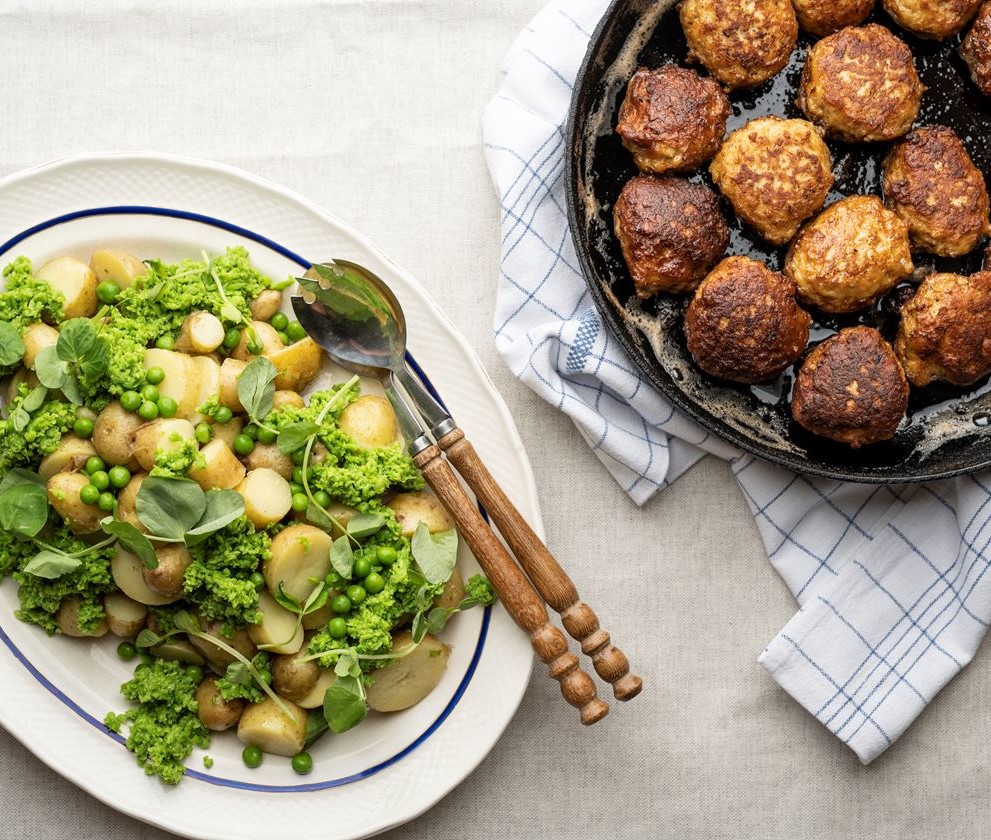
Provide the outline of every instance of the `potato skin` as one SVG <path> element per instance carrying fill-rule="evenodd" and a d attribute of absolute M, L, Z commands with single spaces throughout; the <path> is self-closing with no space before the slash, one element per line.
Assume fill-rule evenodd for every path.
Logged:
<path fill-rule="evenodd" d="M 294 468 L 294 464 L 290 456 L 282 452 L 275 443 L 263 444 L 258 443 L 244 461 L 249 470 L 264 468 L 271 469 L 287 480 L 291 478 Z"/>
<path fill-rule="evenodd" d="M 96 289 L 98 284 L 95 274 L 86 264 L 67 256 L 62 256 L 49 261 L 40 267 L 35 273 L 36 278 L 44 281 L 63 294 L 65 301 L 63 309 L 63 319 L 68 320 L 78 317 L 90 317 L 96 313 L 98 304 Z"/>
<path fill-rule="evenodd" d="M 233 489 L 245 478 L 246 471 L 244 466 L 222 438 L 214 438 L 200 450 L 203 466 L 195 465 L 188 471 L 188 477 L 197 482 L 203 490 L 216 489 Z"/>
<path fill-rule="evenodd" d="M 974 84 L 987 96 L 991 96 L 991 3 L 984 3 L 981 7 L 973 24 L 959 47 L 959 54 L 968 66 Z"/>
<path fill-rule="evenodd" d="M 132 436 L 132 449 L 135 458 L 143 469 L 150 470 L 154 467 L 156 454 L 160 451 L 171 451 L 182 445 L 185 440 L 195 440 L 195 429 L 189 421 L 177 418 L 160 419 L 139 426 Z"/>
<path fill-rule="evenodd" d="M 250 306 L 251 315 L 253 320 L 267 322 L 279 311 L 282 301 L 282 292 L 274 289 L 266 289 L 261 292 L 251 301 Z"/>
<path fill-rule="evenodd" d="M 46 480 L 58 472 L 72 472 L 80 470 L 88 458 L 97 454 L 97 451 L 89 440 L 82 439 L 70 433 L 62 436 L 57 448 L 40 462 L 37 472 L 40 477 Z"/>
<path fill-rule="evenodd" d="M 397 418 L 388 400 L 378 395 L 366 395 L 358 398 L 341 413 L 339 420 L 339 426 L 354 442 L 361 449 L 371 449 L 389 446 L 399 440 L 399 430 Z"/>
<path fill-rule="evenodd" d="M 464 600 L 466 593 L 462 574 L 460 568 L 456 566 L 451 576 L 446 583 L 444 588 L 440 595 L 435 598 L 434 603 L 435 607 L 454 609 Z"/>
<path fill-rule="evenodd" d="M 180 595 L 168 596 L 162 595 L 149 588 L 145 582 L 142 572 L 144 568 L 141 562 L 137 557 L 122 549 L 118 543 L 114 556 L 111 561 L 111 575 L 115 583 L 123 593 L 133 600 L 141 604 L 159 606 L 174 602 L 179 599 Z"/>
<path fill-rule="evenodd" d="M 320 668 L 315 661 L 300 662 L 297 655 L 289 655 L 281 654 L 274 657 L 272 664 L 273 687 L 280 696 L 297 703 L 306 697 L 316 684 L 321 672 Z"/>
<path fill-rule="evenodd" d="M 278 371 L 275 383 L 277 389 L 301 392 L 310 384 L 320 371 L 323 359 L 323 355 L 319 346 L 308 336 L 276 352 L 265 354 Z"/>
<path fill-rule="evenodd" d="M 126 411 L 118 401 L 112 401 L 100 412 L 94 425 L 92 441 L 97 453 L 110 465 L 123 465 L 133 470 L 139 466 L 133 454 L 131 443 L 134 434 L 145 422 L 136 413 Z"/>
<path fill-rule="evenodd" d="M 884 9 L 899 26 L 923 38 L 944 40 L 960 32 L 974 16 L 981 5 L 982 0 L 882 0 Z"/>
<path fill-rule="evenodd" d="M 24 330 L 21 338 L 26 348 L 22 358 L 23 365 L 30 370 L 34 370 L 37 357 L 42 350 L 57 343 L 59 335 L 57 330 L 46 324 L 39 322 L 28 325 Z"/>
<path fill-rule="evenodd" d="M 889 439 L 894 436 L 908 406 L 909 386 L 901 366 L 893 351 L 876 329 L 860 326 L 842 330 L 813 349 L 796 377 L 791 407 L 794 420 L 814 434 L 847 444 L 853 448 Z"/>
<path fill-rule="evenodd" d="M 94 251 L 90 261 L 90 267 L 96 276 L 98 283 L 106 281 L 114 282 L 122 289 L 129 288 L 137 277 L 144 276 L 148 270 L 147 266 L 130 253 L 121 249 L 111 248 Z"/>
<path fill-rule="evenodd" d="M 290 712 L 288 716 L 279 708 L 271 698 L 266 697 L 261 702 L 249 705 L 242 714 L 237 731 L 239 739 L 244 743 L 258 746 L 266 753 L 285 756 L 292 756 L 303 750 L 305 743 L 308 713 L 289 700 L 283 701 Z"/>
<path fill-rule="evenodd" d="M 809 33 L 820 37 L 831 34 L 846 27 L 859 25 L 872 13 L 876 0 L 792 0 L 800 28 Z"/>
<path fill-rule="evenodd" d="M 991 230 L 989 196 L 983 175 L 973 163 L 964 145 L 950 127 L 933 126 L 916 129 L 891 150 L 884 163 L 883 184 L 885 200 L 889 207 L 907 223 L 912 244 L 915 249 L 950 258 L 970 253 Z"/>
<path fill-rule="evenodd" d="M 619 111 L 616 131 L 639 169 L 657 174 L 692 171 L 710 159 L 722 143 L 730 108 L 728 98 L 716 81 L 699 75 L 695 71 L 668 64 L 654 70 L 641 67 L 632 76 Z"/>
<path fill-rule="evenodd" d="M 407 709 L 424 699 L 439 683 L 445 671 L 450 652 L 449 647 L 428 633 L 413 652 L 401 658 L 390 661 L 387 665 L 373 673 L 373 680 L 366 690 L 369 708 L 381 712 L 393 712 Z M 404 631 L 393 636 L 393 650 L 401 650 L 412 644 L 412 634 Z"/>
<path fill-rule="evenodd" d="M 142 572 L 145 582 L 150 589 L 164 596 L 177 596 L 182 593 L 183 587 L 184 573 L 192 562 L 191 554 L 184 546 L 177 544 L 169 544 L 156 550 L 158 565 L 153 569 L 144 568 Z"/>
<path fill-rule="evenodd" d="M 723 255 L 729 242 L 729 230 L 716 196 L 708 187 L 679 179 L 638 175 L 628 181 L 622 190 L 613 210 L 614 229 L 639 298 L 647 298 L 659 292 L 678 294 L 694 290 L 711 266 Z"/>
<path fill-rule="evenodd" d="M 254 331 L 255 336 L 262 346 L 262 351 L 260 355 L 267 355 L 277 352 L 285 347 L 275 328 L 265 321 L 253 320 L 250 327 Z M 231 352 L 230 357 L 247 363 L 258 357 L 247 349 L 250 338 L 249 331 L 246 327 L 242 332 L 240 342 Z"/>
<path fill-rule="evenodd" d="M 47 480 L 47 494 L 50 504 L 67 522 L 70 529 L 76 534 L 89 534 L 100 530 L 100 520 L 106 515 L 95 505 L 88 505 L 82 502 L 79 495 L 81 488 L 89 484 L 89 477 L 80 473 L 59 472 Z"/>
<path fill-rule="evenodd" d="M 219 401 L 222 406 L 229 408 L 234 412 L 243 412 L 243 407 L 238 396 L 237 385 L 238 379 L 247 365 L 246 361 L 229 357 L 223 361 L 221 365 Z"/>
<path fill-rule="evenodd" d="M 273 410 L 279 410 L 286 407 L 294 407 L 301 408 L 305 407 L 305 402 L 302 396 L 295 391 L 287 390 L 277 390 L 273 397 Z"/>
<path fill-rule="evenodd" d="M 121 638 L 133 638 L 144 627 L 148 614 L 147 606 L 131 599 L 123 593 L 115 591 L 106 595 L 103 600 L 110 632 Z"/>
<path fill-rule="evenodd" d="M 138 518 L 136 512 L 136 497 L 142 483 L 148 477 L 148 473 L 135 473 L 127 485 L 117 494 L 118 508 L 117 512 L 118 518 L 132 525 L 143 533 L 147 534 L 148 530 Z"/>
<path fill-rule="evenodd" d="M 62 600 L 56 613 L 56 623 L 63 634 L 71 637 L 82 638 L 102 637 L 108 632 L 109 626 L 105 616 L 95 630 L 91 632 L 86 632 L 79 627 L 78 620 L 78 614 L 80 606 L 80 602 L 78 598 L 69 597 Z"/>
<path fill-rule="evenodd" d="M 199 622 L 205 633 L 220 640 L 249 660 L 257 654 L 257 649 L 250 637 L 246 628 L 238 628 L 232 636 L 228 637 L 221 632 L 222 621 L 207 621 L 200 617 Z M 219 674 L 224 674 L 228 666 L 235 661 L 235 657 L 211 642 L 198 636 L 191 636 L 189 641 L 203 656 L 211 667 Z"/>
<path fill-rule="evenodd" d="M 212 731 L 224 731 L 238 723 L 247 705 L 246 701 L 242 699 L 225 700 L 221 695 L 217 687 L 217 678 L 213 676 L 207 676 L 200 684 L 196 691 L 197 711 L 198 716 L 203 725 Z"/>
<path fill-rule="evenodd" d="M 397 494 L 387 504 L 394 512 L 401 531 L 405 536 L 410 537 L 415 533 L 418 523 L 422 520 L 431 534 L 455 528 L 454 520 L 438 498 L 431 493 L 420 491 Z"/>

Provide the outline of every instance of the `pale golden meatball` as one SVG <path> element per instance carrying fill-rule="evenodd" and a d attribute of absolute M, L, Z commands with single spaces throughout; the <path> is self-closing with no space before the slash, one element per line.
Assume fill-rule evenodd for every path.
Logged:
<path fill-rule="evenodd" d="M 747 222 L 765 239 L 779 245 L 790 241 L 803 221 L 822 208 L 833 182 L 830 153 L 817 128 L 807 121 L 770 116 L 752 120 L 729 136 L 710 165 L 710 172 L 715 183 L 732 205 L 738 216 Z"/>
<path fill-rule="evenodd" d="M 890 439 L 896 432 L 908 407 L 909 387 L 903 370 L 890 346 L 876 329 L 862 326 L 842 330 L 813 349 L 799 371 L 793 391 L 791 409 L 794 420 L 814 434 L 847 444 L 853 448 Z"/>
<path fill-rule="evenodd" d="M 923 38 L 943 40 L 960 32 L 977 12 L 982 0 L 882 0 L 884 9 L 899 26 Z"/>
<path fill-rule="evenodd" d="M 921 387 L 939 379 L 961 386 L 973 384 L 991 372 L 991 272 L 983 271 L 967 277 L 955 274 L 939 273 L 928 276 L 919 287 L 916 293 L 901 309 L 901 319 L 895 343 L 895 350 L 911 383 Z"/>
<path fill-rule="evenodd" d="M 991 96 L 991 2 L 985 2 L 981 7 L 973 24 L 960 45 L 959 53 L 968 66 L 973 80 L 979 89 L 987 96 Z"/>
<path fill-rule="evenodd" d="M 771 380 L 797 360 L 807 344 L 811 318 L 796 302 L 794 282 L 757 261 L 743 256 L 732 256 L 721 261 L 699 286 L 686 313 L 684 325 L 688 348 L 700 368 L 715 377 L 748 384 Z"/>
<path fill-rule="evenodd" d="M 907 225 L 875 196 L 851 196 L 830 205 L 801 231 L 793 242 L 786 256 L 784 272 L 796 282 L 799 300 L 829 313 L 854 312 L 870 306 L 913 272 Z"/>
<path fill-rule="evenodd" d="M 817 36 L 825 36 L 846 27 L 860 24 L 871 14 L 876 0 L 792 0 L 800 27 L 805 31 Z"/>
<path fill-rule="evenodd" d="M 689 61 L 697 60 L 707 68 L 712 75 L 729 88 L 744 88 L 756 86 L 770 79 L 786 66 L 797 41 L 798 26 L 791 0 L 682 0 L 679 9 L 681 23 L 689 48 Z"/>
<path fill-rule="evenodd" d="M 728 225 L 720 210 L 718 197 L 707 187 L 680 179 L 638 175 L 626 183 L 614 207 L 614 229 L 638 295 L 645 298 L 662 291 L 680 293 L 694 290 L 709 269 L 725 252 L 729 239 Z"/>
<path fill-rule="evenodd" d="M 810 50 L 802 73 L 797 103 L 809 119 L 825 128 L 830 136 L 849 141 L 885 141 L 894 139 L 907 133 L 919 112 L 924 87 L 918 78 L 910 48 L 883 26 L 871 24 L 861 27 L 848 27 L 817 42 Z"/>
<path fill-rule="evenodd" d="M 912 244 L 915 249 L 947 257 L 962 256 L 975 248 L 983 237 L 991 233 L 989 198 L 983 175 L 975 166 L 963 144 L 951 129 L 944 127 L 925 127 L 912 132 L 890 152 L 884 164 L 883 186 L 886 203 L 907 223 Z"/>
<path fill-rule="evenodd" d="M 656 70 L 638 69 L 629 82 L 626 95 L 620 108 L 616 130 L 625 146 L 632 154 L 639 169 L 656 173 L 691 171 L 709 160 L 722 142 L 730 109 L 728 98 L 716 81 L 672 64 L 668 64 Z"/>

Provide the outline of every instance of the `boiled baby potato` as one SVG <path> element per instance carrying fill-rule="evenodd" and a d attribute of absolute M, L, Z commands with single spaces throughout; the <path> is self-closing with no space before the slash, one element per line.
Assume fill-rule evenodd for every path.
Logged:
<path fill-rule="evenodd" d="M 37 357 L 40 352 L 48 347 L 56 345 L 59 335 L 57 330 L 46 324 L 40 322 L 27 325 L 22 335 L 25 351 L 22 358 L 23 363 L 29 370 L 34 370 Z"/>
<path fill-rule="evenodd" d="M 279 290 L 269 289 L 261 292 L 251 301 L 250 306 L 251 315 L 254 320 L 259 321 L 268 322 L 279 311 L 282 301 L 282 294 Z"/>
<path fill-rule="evenodd" d="M 199 451 L 203 466 L 195 465 L 188 471 L 188 477 L 197 482 L 203 490 L 218 489 L 233 489 L 246 477 L 246 469 L 224 440 L 215 437 Z"/>
<path fill-rule="evenodd" d="M 245 499 L 245 514 L 257 529 L 265 528 L 281 520 L 291 508 L 292 498 L 289 483 L 274 470 L 263 468 L 249 471 L 243 480 L 233 488 L 237 492 Z"/>
<path fill-rule="evenodd" d="M 244 426 L 244 420 L 240 417 L 233 417 L 229 422 L 221 424 L 215 422 L 212 427 L 214 440 L 222 440 L 233 450 L 233 440 L 242 433 Z"/>
<path fill-rule="evenodd" d="M 144 275 L 148 272 L 148 268 L 141 260 L 124 250 L 115 248 L 96 250 L 91 256 L 90 267 L 96 276 L 98 283 L 108 281 L 115 283 L 119 288 L 124 289 L 130 287 L 135 279 Z"/>
<path fill-rule="evenodd" d="M 177 351 L 186 353 L 199 354 L 208 354 L 220 347 L 225 336 L 225 330 L 221 320 L 208 311 L 198 310 L 189 314 L 182 323 L 175 346 Z"/>
<path fill-rule="evenodd" d="M 267 592 L 263 590 L 259 594 L 259 609 L 262 615 L 262 622 L 248 627 L 248 633 L 253 642 L 260 646 L 264 645 L 266 651 L 282 654 L 295 654 L 301 649 L 304 639 L 303 629 L 297 624 L 295 615 L 284 608 Z"/>
<path fill-rule="evenodd" d="M 423 521 L 431 534 L 453 529 L 455 524 L 451 516 L 438 499 L 431 493 L 420 491 L 397 494 L 386 506 L 393 509 L 398 523 L 404 536 L 412 537 L 419 522 Z"/>
<path fill-rule="evenodd" d="M 241 374 L 247 366 L 247 361 L 231 358 L 226 358 L 221 365 L 219 399 L 220 405 L 230 408 L 234 412 L 240 412 L 244 410 L 238 395 L 238 380 Z"/>
<path fill-rule="evenodd" d="M 306 406 L 303 398 L 299 393 L 289 390 L 276 390 L 273 397 L 273 410 L 279 410 L 283 408 L 290 407 L 302 408 Z"/>
<path fill-rule="evenodd" d="M 117 498 L 118 507 L 116 516 L 122 521 L 129 523 L 143 533 L 147 534 L 148 530 L 138 518 L 136 512 L 136 497 L 142 483 L 148 477 L 148 473 L 138 473 L 133 475 L 127 485 L 119 491 Z"/>
<path fill-rule="evenodd" d="M 274 442 L 270 444 L 256 444 L 250 454 L 245 457 L 245 465 L 252 470 L 262 468 L 271 469 L 287 480 L 291 478 L 295 466 L 290 456 L 282 452 Z"/>
<path fill-rule="evenodd" d="M 434 606 L 442 608 L 456 609 L 460 603 L 464 600 L 466 593 L 462 575 L 458 566 L 456 566 L 441 593 L 434 599 Z"/>
<path fill-rule="evenodd" d="M 114 592 L 105 596 L 104 605 L 110 632 L 121 638 L 132 638 L 137 635 L 144 626 L 147 618 L 148 612 L 147 606 L 132 599 L 122 592 Z"/>
<path fill-rule="evenodd" d="M 106 514 L 95 505 L 85 504 L 80 498 L 80 490 L 90 483 L 88 475 L 80 473 L 59 472 L 47 479 L 47 494 L 50 504 L 67 522 L 70 529 L 76 534 L 88 534 L 100 530 L 100 521 Z"/>
<path fill-rule="evenodd" d="M 246 628 L 237 628 L 231 637 L 226 635 L 222 632 L 222 622 L 216 620 L 207 622 L 200 618 L 200 624 L 205 634 L 219 640 L 229 647 L 235 650 L 248 660 L 252 659 L 258 652 L 254 643 L 251 639 Z M 219 674 L 224 674 L 228 666 L 237 659 L 231 654 L 208 639 L 200 636 L 192 636 L 189 641 L 205 658 L 208 664 Z"/>
<path fill-rule="evenodd" d="M 158 386 L 159 394 L 174 399 L 178 405 L 177 418 L 189 418 L 196 414 L 200 393 L 199 369 L 193 362 L 193 357 L 183 353 L 157 348 L 151 348 L 145 351 L 144 364 L 145 370 L 158 366 L 165 372 L 165 378 Z"/>
<path fill-rule="evenodd" d="M 219 400 L 221 375 L 220 363 L 212 356 L 204 355 L 191 357 L 199 382 L 199 389 L 196 399 L 196 412 L 190 419 L 194 424 L 205 421 L 206 417 L 199 413 L 198 409 L 215 397 Z"/>
<path fill-rule="evenodd" d="M 150 653 L 157 658 L 184 663 L 185 664 L 201 666 L 205 665 L 205 659 L 199 652 L 187 639 L 172 637 L 150 649 Z"/>
<path fill-rule="evenodd" d="M 273 679 L 272 685 L 274 689 L 280 696 L 297 703 L 311 692 L 320 677 L 321 670 L 315 661 L 300 661 L 297 655 L 278 655 L 273 658 L 271 670 Z"/>
<path fill-rule="evenodd" d="M 308 716 L 306 711 L 290 701 L 282 701 L 289 711 L 287 715 L 271 698 L 267 697 L 260 702 L 250 705 L 241 716 L 237 732 L 239 739 L 246 744 L 257 746 L 266 753 L 291 757 L 303 750 L 305 744 Z"/>
<path fill-rule="evenodd" d="M 142 573 L 144 566 L 138 557 L 125 550 L 118 543 L 114 556 L 111 560 L 111 575 L 115 583 L 122 592 L 137 603 L 153 606 L 159 606 L 175 602 L 180 598 L 182 593 L 171 596 L 166 596 L 154 591 L 146 584 Z"/>
<path fill-rule="evenodd" d="M 134 412 L 127 412 L 118 401 L 112 401 L 100 412 L 94 425 L 92 440 L 98 454 L 110 465 L 123 465 L 131 469 L 137 468 L 138 463 L 133 454 L 131 445 L 133 435 L 145 422 Z"/>
<path fill-rule="evenodd" d="M 395 712 L 411 707 L 428 695 L 439 684 L 447 665 L 450 648 L 428 633 L 414 650 L 405 656 L 392 660 L 384 667 L 374 672 L 372 684 L 367 688 L 367 701 L 370 708 L 382 712 Z M 393 636 L 393 651 L 400 651 L 412 644 L 412 635 L 405 631 Z"/>
<path fill-rule="evenodd" d="M 317 344 L 308 336 L 275 352 L 265 352 L 266 356 L 275 367 L 277 371 L 275 382 L 276 389 L 301 392 L 310 384 L 320 371 L 322 360 L 322 352 Z"/>
<path fill-rule="evenodd" d="M 46 282 L 64 296 L 63 319 L 67 320 L 79 317 L 91 317 L 96 313 L 98 305 L 96 290 L 98 283 L 96 275 L 85 263 L 67 256 L 54 259 L 44 264 L 35 274 L 38 279 Z"/>
<path fill-rule="evenodd" d="M 332 670 L 321 670 L 319 677 L 312 689 L 302 698 L 298 701 L 298 705 L 304 708 L 309 709 L 322 707 L 326 692 L 336 680 L 336 673 Z"/>
<path fill-rule="evenodd" d="M 343 411 L 339 419 L 339 426 L 354 442 L 359 448 L 366 449 L 386 447 L 396 442 L 399 438 L 399 430 L 397 418 L 387 399 L 376 395 L 367 395 L 358 398 Z"/>
<path fill-rule="evenodd" d="M 61 632 L 67 636 L 80 638 L 85 637 L 99 637 L 105 635 L 109 629 L 106 617 L 102 619 L 96 629 L 91 632 L 86 632 L 80 627 L 78 622 L 81 603 L 80 599 L 73 597 L 62 599 L 56 614 L 56 622 Z"/>
<path fill-rule="evenodd" d="M 294 524 L 285 528 L 273 538 L 270 548 L 270 558 L 264 561 L 262 571 L 269 592 L 276 593 L 281 582 L 283 590 L 304 604 L 315 586 L 313 580 L 322 581 L 330 571 L 330 550 L 334 539 L 322 529 L 306 524 Z"/>
<path fill-rule="evenodd" d="M 6 393 L 6 404 L 10 404 L 19 394 L 19 386 L 24 383 L 31 390 L 39 384 L 38 378 L 34 371 L 21 367 L 11 377 L 8 383 Z M 58 399 L 61 392 L 56 392 L 53 394 L 49 394 L 50 398 Z"/>
<path fill-rule="evenodd" d="M 142 575 L 148 588 L 164 596 L 181 596 L 183 591 L 183 584 L 185 571 L 192 562 L 192 558 L 185 546 L 178 544 L 170 544 L 156 550 L 158 564 L 154 569 L 142 568 Z"/>
<path fill-rule="evenodd" d="M 154 467 L 157 452 L 173 452 L 183 446 L 186 440 L 195 440 L 195 431 L 193 425 L 187 420 L 176 418 L 154 420 L 139 427 L 132 436 L 134 457 L 143 469 L 150 470 Z"/>
<path fill-rule="evenodd" d="M 231 700 L 224 699 L 217 686 L 217 679 L 209 675 L 198 687 L 196 694 L 198 716 L 203 725 L 213 731 L 223 731 L 238 723 L 247 704 L 245 700 L 238 698 Z"/>
<path fill-rule="evenodd" d="M 238 360 L 249 362 L 261 355 L 269 355 L 285 347 L 275 328 L 265 321 L 253 320 L 249 328 L 242 329 L 240 341 L 230 353 L 231 357 Z M 254 336 L 261 345 L 261 354 L 253 354 L 248 349 L 248 344 L 253 330 Z"/>
<path fill-rule="evenodd" d="M 40 477 L 47 480 L 57 473 L 62 472 L 72 472 L 80 470 L 88 458 L 96 455 L 97 451 L 89 440 L 80 438 L 71 433 L 63 435 L 56 449 L 41 461 L 37 471 Z"/>

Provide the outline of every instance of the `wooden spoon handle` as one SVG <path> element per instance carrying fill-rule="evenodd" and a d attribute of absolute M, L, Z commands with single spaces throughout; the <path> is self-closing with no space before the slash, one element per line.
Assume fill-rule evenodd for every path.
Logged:
<path fill-rule="evenodd" d="M 562 622 L 570 635 L 581 643 L 583 652 L 591 657 L 596 671 L 601 678 L 612 685 L 615 698 L 623 702 L 638 695 L 642 688 L 642 678 L 630 673 L 628 659 L 622 651 L 612 644 L 608 633 L 600 628 L 598 619 L 593 609 L 580 600 L 574 583 L 532 529 L 493 477 L 460 428 L 456 428 L 439 439 L 438 444 L 487 510 L 514 554 L 546 603 L 561 615 Z"/>
<path fill-rule="evenodd" d="M 562 694 L 568 703 L 580 710 L 582 724 L 590 725 L 600 720 L 608 713 L 608 704 L 598 698 L 594 682 L 580 667 L 578 659 L 569 649 L 567 639 L 558 628 L 550 624 L 546 607 L 527 578 L 511 558 L 460 484 L 451 468 L 436 445 L 432 445 L 415 456 L 414 460 L 430 486 L 454 518 L 461 536 L 465 539 L 510 615 L 519 626 L 530 635 L 532 647 L 540 659 L 547 664 L 550 675 L 560 683 Z"/>

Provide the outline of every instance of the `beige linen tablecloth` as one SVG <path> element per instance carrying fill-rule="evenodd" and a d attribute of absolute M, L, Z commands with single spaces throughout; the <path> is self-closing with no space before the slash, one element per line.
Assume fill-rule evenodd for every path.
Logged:
<path fill-rule="evenodd" d="M 753 656 L 794 612 L 791 597 L 766 560 L 744 501 L 724 464 L 709 459 L 640 511 L 600 466 L 570 423 L 510 377 L 493 349 L 490 332 L 499 236 L 497 207 L 482 157 L 478 116 L 497 85 L 499 62 L 512 40 L 541 5 L 541 0 L 302 0 L 235 2 L 11 2 L 0 2 L 5 47 L 0 56 L 0 173 L 5 174 L 69 153 L 144 148 L 224 160 L 297 190 L 357 226 L 424 283 L 470 340 L 514 412 L 538 482 L 549 541 L 647 681 L 644 695 L 591 730 L 580 730 L 551 682 L 538 669 L 521 709 L 501 742 L 474 775 L 422 818 L 386 837 L 515 838 L 779 838 L 786 839 L 991 837 L 987 764 L 991 665 L 982 653 L 898 743 L 868 769 L 775 685 Z M 0 837 L 4 840 L 163 839 L 172 836 L 115 813 L 49 771 L 7 734 L 0 732 Z"/>

